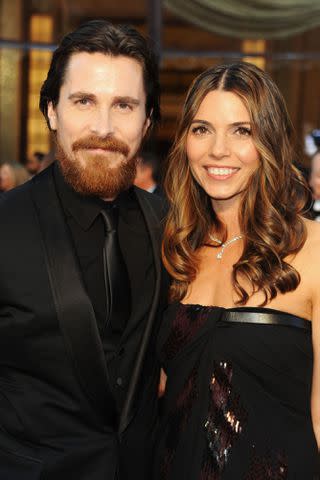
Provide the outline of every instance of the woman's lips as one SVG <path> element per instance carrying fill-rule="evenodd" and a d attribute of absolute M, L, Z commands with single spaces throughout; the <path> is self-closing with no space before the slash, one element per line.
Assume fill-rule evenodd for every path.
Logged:
<path fill-rule="evenodd" d="M 231 177 L 239 171 L 239 168 L 229 167 L 206 167 L 206 169 L 210 177 L 219 180 L 223 180 L 227 179 Z"/>

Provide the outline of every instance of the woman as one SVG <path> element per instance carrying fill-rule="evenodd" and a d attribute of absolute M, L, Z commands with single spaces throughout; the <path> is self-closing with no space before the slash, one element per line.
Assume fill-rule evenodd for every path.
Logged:
<path fill-rule="evenodd" d="M 0 191 L 5 192 L 11 190 L 11 189 L 24 183 L 31 177 L 24 166 L 16 162 L 11 163 L 3 163 L 0 167 Z"/>
<path fill-rule="evenodd" d="M 212 68 L 199 76 L 190 87 L 167 169 L 166 190 L 171 206 L 165 231 L 163 258 L 167 269 L 172 276 L 171 299 L 159 336 L 159 354 L 165 371 L 168 376 L 156 453 L 155 478 L 173 480 L 314 480 L 320 437 L 320 297 L 318 270 L 320 262 L 320 225 L 302 217 L 307 195 L 304 179 L 294 165 L 293 132 L 282 96 L 273 82 L 263 71 L 246 62 Z"/>

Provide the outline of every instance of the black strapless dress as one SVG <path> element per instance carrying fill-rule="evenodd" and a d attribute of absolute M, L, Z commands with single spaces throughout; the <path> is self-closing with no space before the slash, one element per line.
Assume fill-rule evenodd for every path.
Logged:
<path fill-rule="evenodd" d="M 155 455 L 154 480 L 318 480 L 317 466 L 319 459 L 318 450 L 312 426 L 310 404 L 313 360 L 310 321 L 273 309 L 248 307 L 229 309 L 174 303 L 167 309 L 159 336 L 158 351 L 162 365 L 168 377 Z"/>

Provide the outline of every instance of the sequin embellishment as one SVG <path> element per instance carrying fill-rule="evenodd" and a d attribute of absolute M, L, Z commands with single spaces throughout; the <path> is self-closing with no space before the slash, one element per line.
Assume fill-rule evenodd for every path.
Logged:
<path fill-rule="evenodd" d="M 207 441 L 207 449 L 204 458 L 201 475 L 201 480 L 219 480 L 231 453 L 232 446 L 237 438 L 241 433 L 247 417 L 246 412 L 240 403 L 239 396 L 233 392 L 231 383 L 232 377 L 232 367 L 230 363 L 222 361 L 214 366 L 214 372 L 211 379 L 210 386 L 210 402 L 209 413 L 205 425 Z"/>
<path fill-rule="evenodd" d="M 162 350 L 167 360 L 171 360 L 189 342 L 193 339 L 200 329 L 206 322 L 210 314 L 210 308 L 194 305 L 187 305 L 180 304 L 169 335 L 163 346 Z"/>
<path fill-rule="evenodd" d="M 288 473 L 288 468 L 287 461 L 284 454 L 276 453 L 269 453 L 264 456 L 259 456 L 255 454 L 252 459 L 249 472 L 245 478 L 245 480 L 286 480 Z"/>

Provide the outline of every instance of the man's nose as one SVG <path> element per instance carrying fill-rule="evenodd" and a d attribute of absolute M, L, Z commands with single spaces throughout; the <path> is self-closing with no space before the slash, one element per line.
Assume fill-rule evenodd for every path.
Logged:
<path fill-rule="evenodd" d="M 114 133 L 114 124 L 112 116 L 112 112 L 107 108 L 100 108 L 95 111 L 91 121 L 90 129 L 92 133 L 101 137 L 105 137 L 106 136 Z"/>

